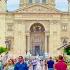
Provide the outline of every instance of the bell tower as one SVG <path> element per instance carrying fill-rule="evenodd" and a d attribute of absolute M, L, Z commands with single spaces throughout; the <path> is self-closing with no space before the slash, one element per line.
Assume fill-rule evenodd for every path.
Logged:
<path fill-rule="evenodd" d="M 55 8 L 55 0 L 48 0 L 48 3 L 49 7 Z"/>
<path fill-rule="evenodd" d="M 7 0 L 0 0 L 0 12 L 6 12 L 7 8 Z"/>
<path fill-rule="evenodd" d="M 20 0 L 20 8 L 23 8 L 27 5 L 28 1 L 29 0 Z"/>

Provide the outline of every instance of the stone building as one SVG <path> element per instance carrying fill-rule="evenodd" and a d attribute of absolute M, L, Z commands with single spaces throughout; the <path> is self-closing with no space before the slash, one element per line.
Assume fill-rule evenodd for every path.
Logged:
<path fill-rule="evenodd" d="M 15 56 L 22 55 L 26 55 L 24 54 L 30 53 L 34 56 L 38 55 L 42 56 L 44 53 L 48 53 L 48 55 L 52 55 L 52 56 L 62 53 L 62 51 L 57 49 L 62 46 L 64 41 L 67 42 L 69 42 L 70 40 L 70 16 L 69 12 L 63 12 L 55 8 L 55 0 L 20 0 L 20 2 L 19 9 L 18 9 L 15 11 L 11 12 L 7 11 L 6 7 L 7 4 L 5 0 L 1 0 L 0 3 L 0 44 L 4 44 L 5 45 L 6 43 L 6 48 L 7 46 L 14 55 Z"/>

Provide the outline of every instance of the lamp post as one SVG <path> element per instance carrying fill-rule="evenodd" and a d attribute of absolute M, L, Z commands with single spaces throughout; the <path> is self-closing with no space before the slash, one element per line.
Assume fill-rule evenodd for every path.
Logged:
<path fill-rule="evenodd" d="M 9 41 L 7 40 L 5 41 L 6 47 L 7 50 L 8 48 Z"/>
<path fill-rule="evenodd" d="M 9 41 L 7 40 L 5 41 L 6 47 L 6 49 L 9 50 L 9 47 L 8 49 L 9 45 Z M 8 50 L 5 55 L 6 61 L 8 58 Z"/>
<path fill-rule="evenodd" d="M 6 45 L 6 49 L 10 50 L 10 46 L 11 42 L 10 40 L 6 40 L 5 43 Z"/>

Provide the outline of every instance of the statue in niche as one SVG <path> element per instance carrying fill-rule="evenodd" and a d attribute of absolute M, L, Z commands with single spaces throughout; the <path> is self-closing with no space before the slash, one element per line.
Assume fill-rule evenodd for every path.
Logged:
<path fill-rule="evenodd" d="M 33 32 L 44 32 L 45 31 L 44 27 L 40 24 L 38 23 L 36 23 L 32 25 L 30 29 L 32 33 Z"/>
<path fill-rule="evenodd" d="M 42 27 L 38 25 L 34 26 L 33 25 L 32 32 L 41 32 L 42 31 Z"/>

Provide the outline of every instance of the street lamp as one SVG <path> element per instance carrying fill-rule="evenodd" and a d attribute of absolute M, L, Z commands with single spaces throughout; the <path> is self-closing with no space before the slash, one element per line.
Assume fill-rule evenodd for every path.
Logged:
<path fill-rule="evenodd" d="M 6 49 L 8 49 L 8 45 L 9 41 L 7 40 L 5 41 L 6 47 Z"/>
<path fill-rule="evenodd" d="M 10 46 L 11 42 L 10 40 L 6 40 L 5 43 L 6 45 L 6 49 L 10 50 Z"/>

